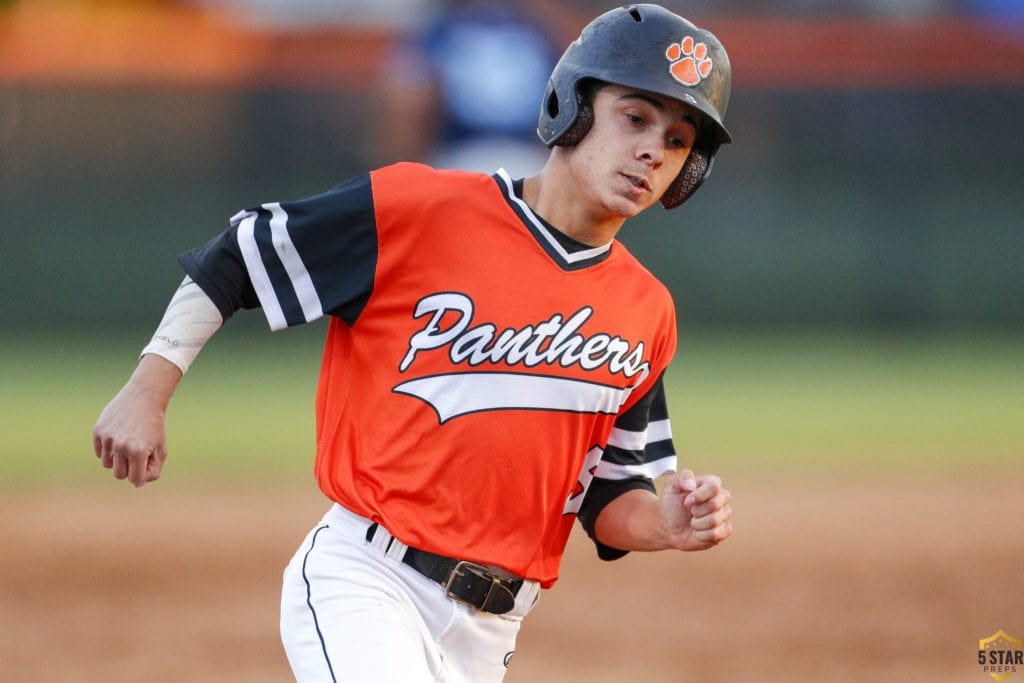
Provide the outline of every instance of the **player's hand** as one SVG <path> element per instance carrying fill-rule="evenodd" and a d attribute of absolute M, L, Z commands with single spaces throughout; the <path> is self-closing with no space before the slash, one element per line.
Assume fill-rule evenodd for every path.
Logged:
<path fill-rule="evenodd" d="M 113 470 L 115 478 L 129 480 L 134 486 L 139 487 L 160 477 L 167 452 L 165 417 L 167 405 L 181 374 L 175 366 L 159 357 L 145 356 L 128 382 L 102 411 L 93 430 L 94 452 L 105 468 Z"/>
<path fill-rule="evenodd" d="M 732 534 L 732 509 L 730 505 L 731 493 L 723 487 L 721 479 L 714 475 L 695 476 L 692 471 L 685 469 L 673 475 L 664 485 L 659 503 L 662 520 L 666 528 L 672 547 L 682 550 L 703 550 L 719 544 Z"/>

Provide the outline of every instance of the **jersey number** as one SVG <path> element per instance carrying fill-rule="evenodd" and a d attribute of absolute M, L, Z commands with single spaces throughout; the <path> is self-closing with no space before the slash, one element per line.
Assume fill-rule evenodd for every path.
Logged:
<path fill-rule="evenodd" d="M 604 450 L 596 446 L 588 452 L 581 472 L 577 482 L 567 500 L 562 514 L 578 514 L 587 490 L 593 479 Z"/>

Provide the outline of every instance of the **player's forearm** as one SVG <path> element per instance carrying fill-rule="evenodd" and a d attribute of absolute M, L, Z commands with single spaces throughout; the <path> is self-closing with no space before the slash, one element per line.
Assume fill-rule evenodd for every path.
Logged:
<path fill-rule="evenodd" d="M 659 500 L 656 494 L 644 489 L 635 489 L 626 492 L 608 504 L 599 514 L 595 523 L 594 532 L 600 542 L 611 547 L 627 551 L 653 551 L 662 550 L 672 547 L 660 511 Z"/>
<path fill-rule="evenodd" d="M 141 358 L 127 385 L 137 394 L 143 395 L 153 404 L 159 406 L 165 411 L 175 390 L 183 374 L 180 368 L 172 362 L 156 354 L 144 354 Z"/>
<path fill-rule="evenodd" d="M 180 380 L 205 344 L 220 327 L 222 323 L 221 315 L 212 301 L 190 278 L 186 277 L 172 298 L 162 320 L 149 344 L 141 351 L 139 363 L 126 388 L 139 393 L 164 411 Z"/>

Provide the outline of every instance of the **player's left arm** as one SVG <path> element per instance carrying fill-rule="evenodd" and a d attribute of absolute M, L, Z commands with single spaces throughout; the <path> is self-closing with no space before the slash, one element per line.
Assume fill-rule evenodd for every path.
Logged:
<path fill-rule="evenodd" d="M 712 474 L 697 476 L 688 468 L 668 476 L 659 495 L 644 489 L 628 490 L 610 502 L 601 511 L 594 522 L 594 535 L 601 544 L 626 551 L 652 551 L 668 549 L 691 551 L 708 549 L 722 542 L 732 534 L 731 492 L 723 486 L 720 478 Z"/>
<path fill-rule="evenodd" d="M 662 374 L 634 405 L 618 417 L 579 513 L 580 521 L 596 545 L 599 557 L 605 560 L 614 560 L 632 551 L 649 551 L 673 548 L 684 550 L 701 550 L 720 543 L 732 533 L 730 494 L 716 475 L 695 476 L 691 470 L 676 471 L 676 458 Z M 665 475 L 660 494 L 653 480 Z"/>

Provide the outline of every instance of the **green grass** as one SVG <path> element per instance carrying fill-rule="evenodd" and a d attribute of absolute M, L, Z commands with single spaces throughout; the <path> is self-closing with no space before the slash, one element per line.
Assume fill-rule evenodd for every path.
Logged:
<path fill-rule="evenodd" d="M 322 329 L 271 334 L 248 326 L 233 330 L 229 325 L 209 345 L 180 384 L 167 415 L 169 459 L 164 472 L 177 478 L 216 475 L 246 478 L 310 476 L 313 458 L 313 411 Z M 5 436 L 0 456 L 0 483 L 69 479 L 86 482 L 106 475 L 93 454 L 91 431 L 99 412 L 130 376 L 146 336 L 126 335 L 133 338 L 102 347 L 94 342 L 71 343 L 63 339 L 12 343 L 4 339 L 0 356 L 0 431 Z"/>
<path fill-rule="evenodd" d="M 673 429 L 681 460 L 702 469 L 859 466 L 886 467 L 1024 460 L 1024 347 L 1018 335 L 894 335 L 753 330 L 742 333 L 685 332 L 669 380 Z M 313 404 L 322 329 L 274 333 L 228 327 L 209 345 L 179 388 L 168 415 L 170 455 L 166 472 L 172 477 L 273 478 L 310 476 L 313 454 Z M 0 485 L 56 481 L 88 482 L 107 476 L 92 454 L 91 428 L 101 408 L 129 377 L 140 343 L 119 341 L 108 347 L 59 339 L 2 340 L 0 400 Z"/>
<path fill-rule="evenodd" d="M 873 464 L 923 466 L 1024 458 L 1024 346 L 1019 335 L 942 335 L 751 331 L 741 336 L 706 334 L 684 339 L 669 377 L 673 429 L 678 451 L 703 463 L 724 459 L 762 467 L 793 464 L 831 466 Z"/>

